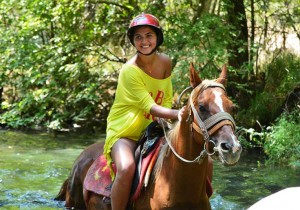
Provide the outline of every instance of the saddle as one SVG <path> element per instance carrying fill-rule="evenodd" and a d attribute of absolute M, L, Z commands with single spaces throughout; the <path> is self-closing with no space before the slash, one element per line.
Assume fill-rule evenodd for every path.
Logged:
<path fill-rule="evenodd" d="M 164 133 L 162 129 L 158 123 L 154 121 L 147 127 L 145 132 L 139 140 L 137 144 L 138 145 L 135 154 L 136 168 L 131 190 L 131 202 L 137 199 L 143 187 L 147 187 L 151 174 L 151 172 L 158 156 L 160 149 L 160 143 L 163 139 Z M 94 162 L 89 169 L 85 178 L 84 183 L 84 188 L 88 191 L 104 196 L 103 202 L 110 203 L 111 188 L 112 184 L 112 180 L 110 174 L 110 170 L 107 165 L 107 161 L 104 155 L 100 155 Z M 115 172 L 117 171 L 113 163 L 113 168 Z"/>

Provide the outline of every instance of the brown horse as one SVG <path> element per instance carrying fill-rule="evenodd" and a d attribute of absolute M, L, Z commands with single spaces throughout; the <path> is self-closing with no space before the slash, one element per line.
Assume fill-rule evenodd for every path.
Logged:
<path fill-rule="evenodd" d="M 235 165 L 239 159 L 242 149 L 235 133 L 235 123 L 231 116 L 234 106 L 226 93 L 224 86 L 227 80 L 227 70 L 225 64 L 218 79 L 214 80 L 206 80 L 202 81 L 191 63 L 190 70 L 190 84 L 193 89 L 191 94 L 187 103 L 187 110 L 181 121 L 176 123 L 172 129 L 165 133 L 165 140 L 161 146 L 161 150 L 154 168 L 155 173 L 151 176 L 151 180 L 149 186 L 143 190 L 138 198 L 134 203 L 134 209 L 142 210 L 167 209 L 185 210 L 189 209 L 196 210 L 206 210 L 211 208 L 209 200 L 206 191 L 206 182 L 208 174 L 208 156 L 218 159 L 225 165 Z M 77 159 L 74 164 L 73 169 L 69 177 L 64 183 L 56 199 L 66 201 L 65 206 L 69 208 L 82 209 L 111 209 L 110 205 L 104 204 L 102 200 L 102 196 L 91 192 L 87 192 L 83 187 L 84 179 L 87 172 L 92 163 L 103 151 L 101 143 L 96 143 L 87 148 Z"/>

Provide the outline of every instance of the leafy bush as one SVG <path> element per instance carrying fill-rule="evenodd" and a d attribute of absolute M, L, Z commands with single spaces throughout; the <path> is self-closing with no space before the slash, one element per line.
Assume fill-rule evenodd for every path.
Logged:
<path fill-rule="evenodd" d="M 239 140 L 243 146 L 244 149 L 260 148 L 259 149 L 263 148 L 264 143 L 268 134 L 269 129 L 270 131 L 270 126 L 266 127 L 268 128 L 261 127 L 261 131 L 258 131 L 253 128 L 242 128 L 242 127 L 238 129 L 239 139 Z M 257 123 L 261 126 L 259 123 L 259 122 Z"/>
<path fill-rule="evenodd" d="M 268 162 L 278 164 L 288 164 L 296 166 L 300 166 L 300 124 L 300 110 L 298 106 L 290 113 L 285 113 L 277 120 L 275 125 L 272 128 L 272 132 L 268 133 L 264 147 L 265 153 L 269 156 Z"/>
<path fill-rule="evenodd" d="M 201 74 L 202 78 L 216 78 L 220 72 L 218 68 L 227 62 L 228 54 L 226 54 L 226 49 L 228 42 L 232 41 L 229 36 L 230 32 L 230 28 L 224 22 L 220 17 L 211 14 L 203 15 L 200 20 L 194 21 L 190 20 L 188 16 L 184 13 L 180 15 L 176 13 L 168 15 L 168 23 L 165 28 L 165 39 L 164 43 L 166 53 L 171 57 L 174 65 L 176 65 L 173 72 L 177 76 L 173 78 L 174 88 L 175 92 L 183 90 L 188 85 L 189 77 L 188 71 L 190 62 L 194 62 L 198 70 L 200 64 Z"/>
<path fill-rule="evenodd" d="M 113 99 L 117 75 L 116 71 L 119 67 L 118 63 L 125 62 L 121 59 L 115 58 L 114 54 L 110 54 L 107 46 L 102 44 L 107 35 L 102 35 L 103 30 L 97 29 L 104 24 L 96 24 L 106 22 L 100 17 L 96 16 L 93 22 L 82 18 L 85 6 L 83 0 L 76 0 L 71 3 L 46 1 L 11 1 L 4 4 L 0 3 L 0 11 L 13 11 L 9 13 L 5 12 L 8 25 L 0 28 L 2 34 L 0 52 L 0 86 L 2 90 L 0 96 L 0 125 L 15 128 L 31 128 L 40 126 L 56 130 L 83 125 L 89 128 L 96 124 L 99 128 L 105 127 L 107 113 Z M 108 68 L 107 59 L 113 63 Z M 90 28 L 94 23 L 96 28 Z M 98 15 L 104 14 L 99 11 Z"/>
<path fill-rule="evenodd" d="M 298 85 L 299 87 L 300 76 L 299 72 L 300 66 L 300 58 L 293 54 L 288 52 L 284 52 L 274 59 L 271 63 L 267 64 L 263 67 L 265 76 L 265 85 L 263 89 L 254 92 L 249 108 L 243 110 L 239 112 L 238 117 L 244 126 L 254 127 L 258 120 L 262 125 L 267 125 L 274 121 L 282 112 L 282 108 L 287 97 Z"/>

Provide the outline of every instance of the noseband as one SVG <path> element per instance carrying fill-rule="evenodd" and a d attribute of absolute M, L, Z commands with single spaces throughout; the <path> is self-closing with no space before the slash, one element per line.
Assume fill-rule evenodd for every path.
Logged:
<path fill-rule="evenodd" d="M 174 155 L 184 162 L 189 163 L 193 163 L 198 162 L 200 165 L 205 157 L 214 155 L 217 150 L 216 146 L 214 141 L 210 140 L 210 136 L 214 133 L 219 129 L 225 125 L 230 125 L 234 131 L 236 127 L 234 120 L 230 114 L 226 112 L 219 112 L 202 121 L 194 105 L 193 99 L 194 93 L 195 88 L 191 94 L 190 99 L 190 103 L 191 111 L 193 115 L 196 122 L 191 122 L 193 129 L 204 137 L 204 149 L 200 153 L 198 157 L 193 160 L 189 160 L 185 159 L 178 154 L 172 146 L 170 142 L 167 137 L 164 126 L 162 126 L 165 134 L 165 138 L 168 144 Z M 219 83 L 213 82 L 212 84 L 204 85 L 200 84 L 199 94 L 201 94 L 205 89 L 209 88 L 218 87 L 222 89 L 226 92 L 226 91 L 223 85 Z M 209 143 L 214 144 L 213 152 L 209 153 L 207 148 Z M 192 87 L 188 87 L 179 95 L 179 100 L 184 93 Z M 191 115 L 190 115 L 188 119 L 189 120 Z"/>

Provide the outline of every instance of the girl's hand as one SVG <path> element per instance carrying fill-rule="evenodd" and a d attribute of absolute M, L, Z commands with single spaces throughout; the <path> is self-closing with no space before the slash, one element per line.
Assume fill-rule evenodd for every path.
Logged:
<path fill-rule="evenodd" d="M 188 115 L 187 108 L 188 107 L 184 106 L 178 111 L 178 121 L 180 122 L 183 120 L 181 119 L 186 119 Z"/>

